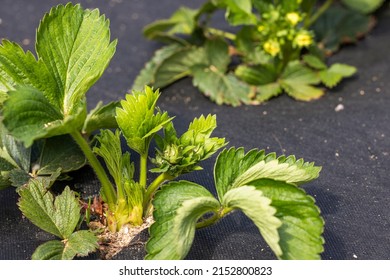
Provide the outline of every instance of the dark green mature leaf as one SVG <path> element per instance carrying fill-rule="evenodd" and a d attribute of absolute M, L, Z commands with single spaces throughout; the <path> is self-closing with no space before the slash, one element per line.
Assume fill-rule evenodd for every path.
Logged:
<path fill-rule="evenodd" d="M 229 150 L 225 150 L 220 153 L 215 164 L 214 171 L 215 184 L 217 189 L 218 195 L 221 201 L 226 192 L 231 189 L 246 185 L 250 185 L 252 181 L 265 178 L 283 181 L 292 184 L 297 185 L 311 181 L 317 178 L 321 169 L 320 167 L 314 166 L 314 163 L 308 163 L 303 161 L 303 159 L 296 160 L 295 156 L 282 156 L 278 157 L 273 153 L 265 154 L 264 150 L 252 150 L 245 154 L 244 148 L 230 148 Z"/>
<path fill-rule="evenodd" d="M 77 256 L 86 256 L 90 253 L 94 251 L 98 248 L 98 238 L 90 231 L 83 230 L 73 233 L 67 240 L 61 241 L 57 240 L 49 241 L 39 246 L 35 251 L 32 256 L 32 260 L 70 260 Z"/>
<path fill-rule="evenodd" d="M 69 238 L 78 224 L 80 217 L 80 207 L 74 193 L 67 186 L 62 194 L 55 198 L 50 192 L 44 184 L 44 181 L 34 180 L 30 180 L 27 186 L 21 189 L 19 193 L 21 198 L 18 203 L 19 207 L 25 216 L 33 223 L 42 229 L 63 239 Z"/>
<path fill-rule="evenodd" d="M 235 75 L 230 73 L 226 74 L 220 72 L 215 67 L 211 67 L 199 65 L 192 67 L 193 82 L 194 86 L 198 87 L 200 91 L 218 104 L 227 104 L 237 106 L 243 103 L 249 103 L 250 101 L 251 89 L 248 85 L 237 79 Z"/>
<path fill-rule="evenodd" d="M 153 203 L 155 210 L 153 214 L 155 222 L 150 228 L 150 238 L 146 246 L 148 254 L 145 259 L 183 259 L 188 252 L 192 244 L 194 238 L 196 223 L 203 215 L 209 212 L 215 212 L 219 210 L 220 204 L 205 188 L 197 184 L 185 181 L 173 182 L 163 186 L 162 190 L 157 192 Z"/>
<path fill-rule="evenodd" d="M 100 101 L 95 108 L 96 109 L 91 110 L 87 116 L 85 120 L 82 132 L 88 134 L 94 131 L 105 128 L 116 128 L 118 127 L 115 114 L 116 112 L 116 108 L 120 106 L 120 102 L 116 101 L 117 102 L 111 102 L 105 105 Z"/>
<path fill-rule="evenodd" d="M 316 39 L 327 53 L 332 53 L 338 50 L 341 44 L 356 42 L 359 37 L 361 37 L 371 29 L 372 23 L 370 17 L 357 12 L 340 7 L 331 7 L 318 19 L 312 27 L 316 35 Z"/>
<path fill-rule="evenodd" d="M 4 104 L 4 123 L 11 134 L 22 140 L 29 147 L 35 139 L 70 133 L 68 132 L 81 129 L 86 115 L 85 93 L 103 73 L 115 51 L 116 41 L 110 43 L 108 21 L 96 11 L 84 10 L 78 5 L 67 4 L 66 6 L 60 5 L 54 8 L 43 18 L 37 32 L 36 50 L 39 58 L 37 62 L 31 53 L 25 53 L 16 45 L 6 41 L 0 51 L 0 73 L 2 86 L 0 90 L 12 90 L 8 99 Z M 13 68 L 13 63 L 18 66 Z"/>
<path fill-rule="evenodd" d="M 163 47 L 156 51 L 152 58 L 146 63 L 145 67 L 141 70 L 139 74 L 136 78 L 132 86 L 132 90 L 137 90 L 139 91 L 144 89 L 145 85 L 152 85 L 156 82 L 155 77 L 156 72 L 162 63 L 167 59 L 177 52 L 183 48 L 183 46 L 174 44 Z M 164 86 L 164 82 L 163 84 L 161 80 L 159 83 Z"/>
<path fill-rule="evenodd" d="M 282 251 L 279 245 L 280 240 L 279 236 L 278 229 L 282 224 L 279 218 L 275 217 L 276 209 L 271 206 L 271 200 L 263 195 L 263 193 L 252 186 L 241 186 L 241 187 L 229 190 L 224 195 L 222 199 L 222 205 L 228 208 L 239 209 L 242 211 L 255 223 L 264 239 L 278 257 L 282 256 Z"/>
<path fill-rule="evenodd" d="M 36 48 L 38 56 L 42 59 L 55 79 L 57 85 L 60 90 L 57 102 L 62 105 L 63 113 L 65 115 L 73 113 L 78 110 L 77 105 L 91 86 L 99 79 L 114 54 L 116 46 L 116 41 L 110 43 L 109 21 L 105 17 L 100 15 L 98 10 L 84 10 L 78 5 L 67 4 L 66 6 L 60 5 L 52 9 L 48 15 L 47 13 L 41 22 L 37 32 L 37 41 Z"/>
<path fill-rule="evenodd" d="M 43 148 L 41 152 L 41 156 L 39 162 L 39 170 L 37 171 L 37 175 L 50 175 L 54 173 L 59 169 L 60 169 L 62 173 L 65 173 L 79 169 L 86 164 L 86 159 L 83 153 L 78 146 L 70 136 L 65 135 L 63 136 L 58 136 L 50 138 L 44 140 Z"/>
<path fill-rule="evenodd" d="M 350 8 L 362 13 L 367 14 L 374 12 L 377 9 L 386 1 L 384 0 L 342 0 L 343 3 Z"/>
<path fill-rule="evenodd" d="M 145 91 L 133 91 L 133 94 L 126 94 L 126 100 L 121 101 L 122 108 L 117 108 L 116 111 L 118 125 L 126 139 L 129 146 L 140 154 L 144 155 L 148 153 L 148 148 L 151 140 L 156 132 L 160 130 L 168 123 L 172 120 L 166 112 L 159 112 L 155 113 L 156 109 L 156 104 L 160 94 L 158 90 L 154 91 L 149 87 L 145 87 Z"/>
<path fill-rule="evenodd" d="M 323 246 L 324 240 L 322 236 L 324 228 L 324 222 L 320 215 L 320 210 L 315 204 L 314 199 L 308 195 L 301 189 L 287 183 L 264 179 L 251 182 L 250 185 L 261 191 L 264 195 L 272 200 L 271 206 L 276 207 L 276 217 L 282 222 L 282 226 L 277 229 L 280 237 L 279 245 L 283 253 L 278 258 L 285 259 L 320 259 L 320 253 L 323 252 Z"/>
<path fill-rule="evenodd" d="M 268 66 L 269 65 L 261 65 L 251 66 L 241 65 L 236 68 L 235 73 L 236 76 L 247 83 L 254 85 L 260 86 L 261 85 L 265 85 L 276 82 L 277 80 L 277 74 L 273 68 Z"/>

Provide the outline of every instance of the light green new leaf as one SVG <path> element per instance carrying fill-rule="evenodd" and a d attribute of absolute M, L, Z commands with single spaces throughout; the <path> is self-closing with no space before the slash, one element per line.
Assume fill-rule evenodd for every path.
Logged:
<path fill-rule="evenodd" d="M 335 64 L 334 64 L 328 69 L 323 70 L 319 72 L 319 77 L 320 75 L 321 80 L 327 87 L 331 88 L 337 85 L 343 78 L 350 77 L 355 74 L 357 70 L 355 67 L 344 64 L 337 63 Z"/>
<path fill-rule="evenodd" d="M 116 111 L 118 125 L 126 139 L 129 146 L 140 154 L 144 155 L 148 153 L 148 148 L 151 140 L 156 132 L 160 130 L 168 123 L 172 120 L 166 112 L 159 112 L 155 113 L 156 109 L 156 104 L 160 94 L 158 90 L 154 91 L 149 87 L 145 87 L 145 91 L 135 91 L 131 94 L 126 94 L 126 100 L 121 101 L 122 108 L 117 108 Z"/>
<path fill-rule="evenodd" d="M 98 248 L 98 239 L 91 231 L 82 230 L 74 233 L 66 240 L 61 241 L 57 240 L 49 241 L 39 246 L 35 251 L 32 256 L 32 260 L 70 260 L 77 256 L 83 257 L 94 251 Z"/>
<path fill-rule="evenodd" d="M 321 169 L 320 167 L 314 166 L 314 163 L 308 163 L 303 161 L 303 159 L 296 160 L 295 156 L 281 156 L 277 158 L 274 153 L 265 155 L 264 149 L 260 151 L 255 149 L 245 153 L 243 148 L 230 148 L 230 149 L 222 151 L 218 157 L 214 167 L 214 177 L 218 195 L 221 200 L 227 191 L 241 186 L 248 185 L 253 181 L 265 178 L 276 180 L 284 181 L 291 184 L 297 185 L 311 181 L 317 178 Z"/>
<path fill-rule="evenodd" d="M 255 15 L 252 12 L 252 1 L 250 0 L 242 0 L 238 1 L 232 0 L 225 0 L 226 10 L 226 15 L 225 15 L 230 24 L 235 25 L 252 24 L 256 24 L 257 20 Z"/>
<path fill-rule="evenodd" d="M 342 0 L 343 3 L 350 8 L 362 13 L 367 14 L 374 12 L 377 9 L 386 1 L 384 0 Z"/>
<path fill-rule="evenodd" d="M 228 208 L 239 209 L 242 211 L 255 223 L 264 239 L 273 251 L 279 258 L 282 254 L 282 251 L 279 245 L 280 237 L 279 239 L 278 229 L 282 224 L 280 220 L 275 215 L 276 211 L 274 207 L 271 206 L 271 200 L 263 195 L 261 191 L 252 186 L 242 186 L 238 188 L 232 189 L 225 193 L 222 199 L 222 205 Z"/>
<path fill-rule="evenodd" d="M 315 69 L 322 70 L 326 69 L 327 67 L 327 66 L 321 59 L 316 56 L 308 54 L 308 55 L 303 56 L 303 60 L 306 64 Z"/>
<path fill-rule="evenodd" d="M 105 105 L 101 102 L 98 103 L 96 107 L 92 110 L 90 112 L 87 116 L 84 123 L 83 129 L 83 133 L 90 133 L 100 129 L 107 128 L 116 128 L 118 127 L 115 114 L 116 112 L 116 108 L 120 106 L 120 102 L 116 101 L 117 102 L 111 102 Z"/>
<path fill-rule="evenodd" d="M 250 103 L 250 96 L 252 92 L 250 86 L 244 83 L 238 79 L 235 75 L 231 73 L 225 74 L 219 71 L 215 68 L 202 65 L 198 65 L 192 68 L 193 82 L 194 86 L 198 87 L 200 91 L 218 104 L 226 104 L 234 106 L 238 106 L 242 103 Z"/>
<path fill-rule="evenodd" d="M 187 254 L 190 249 L 194 238 L 196 223 L 203 215 L 209 212 L 215 212 L 219 210 L 220 204 L 212 195 L 212 194 L 203 187 L 194 183 L 185 181 L 173 182 L 163 186 L 162 190 L 157 192 L 153 202 L 155 209 L 153 214 L 155 222 L 150 229 L 150 238 L 146 246 L 148 254 L 145 259 L 183 259 Z"/>
<path fill-rule="evenodd" d="M 174 44 L 163 47 L 156 51 L 152 58 L 148 61 L 144 67 L 140 72 L 133 83 L 132 88 L 134 90 L 140 91 L 144 89 L 145 85 L 152 85 L 157 82 L 155 78 L 156 73 L 161 64 L 167 59 L 177 52 L 183 48 L 183 46 Z M 160 86 L 165 86 L 167 85 L 164 81 L 159 81 Z"/>
<path fill-rule="evenodd" d="M 283 91 L 282 87 L 277 83 L 270 83 L 270 84 L 259 86 L 256 87 L 256 100 L 260 102 L 264 102 L 268 100 L 281 94 Z"/>
<path fill-rule="evenodd" d="M 53 137 L 43 140 L 44 142 L 39 162 L 39 168 L 37 172 L 38 175 L 50 175 L 54 173 L 59 169 L 60 169 L 62 173 L 65 173 L 79 169 L 86 164 L 86 159 L 79 147 L 70 136 L 66 135 L 60 136 Z"/>
<path fill-rule="evenodd" d="M 282 253 L 279 257 L 281 259 L 320 259 L 320 254 L 324 250 L 323 246 L 324 240 L 322 236 L 324 229 L 324 221 L 321 217 L 319 208 L 316 206 L 313 198 L 305 193 L 304 190 L 290 184 L 272 180 L 262 179 L 257 181 L 251 182 L 250 186 L 253 186 L 272 201 L 271 206 L 275 208 L 276 212 L 275 216 L 283 223 L 278 229 L 280 239 L 279 243 Z"/>
<path fill-rule="evenodd" d="M 60 5 L 54 8 L 43 18 L 37 31 L 37 41 L 36 48 L 38 56 L 42 59 L 55 79 L 61 95 L 58 99 L 61 105 L 64 115 L 74 113 L 77 109 L 77 105 L 91 86 L 100 78 L 111 59 L 115 51 L 116 45 L 116 41 L 110 43 L 110 38 L 109 21 L 105 17 L 100 15 L 98 10 L 83 10 L 80 5 L 67 4 L 66 6 Z"/>
<path fill-rule="evenodd" d="M 30 180 L 27 186 L 21 189 L 19 193 L 20 197 L 18 204 L 24 216 L 25 216 L 34 224 L 42 229 L 63 239 L 66 239 L 70 237 L 78 223 L 80 216 L 80 207 L 74 193 L 67 186 L 65 189 L 62 194 L 61 194 L 55 198 L 44 184 L 45 181 L 34 180 Z"/>

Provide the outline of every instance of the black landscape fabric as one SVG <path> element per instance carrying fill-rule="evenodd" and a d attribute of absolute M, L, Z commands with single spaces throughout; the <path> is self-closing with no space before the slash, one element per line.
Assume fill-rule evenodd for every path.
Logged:
<path fill-rule="evenodd" d="M 230 146 L 243 146 L 246 151 L 255 148 L 287 155 L 292 154 L 323 167 L 320 178 L 302 187 L 315 199 L 325 221 L 325 250 L 321 257 L 326 260 L 345 259 L 390 259 L 390 186 L 389 182 L 390 156 L 390 12 L 388 8 L 377 12 L 377 24 L 373 31 L 356 45 L 346 46 L 329 60 L 354 65 L 359 71 L 353 78 L 347 79 L 320 99 L 309 103 L 297 102 L 284 95 L 259 106 L 217 106 L 193 87 L 190 79 L 184 79 L 164 89 L 158 105 L 172 116 L 176 115 L 174 122 L 179 132 L 184 130 L 193 118 L 211 113 L 217 115 L 218 128 L 214 134 L 226 138 Z M 160 44 L 148 41 L 142 35 L 142 27 L 155 20 L 168 17 L 181 5 L 197 8 L 204 0 L 181 1 L 177 0 L 118 0 L 102 1 L 84 0 L 79 1 L 84 8 L 97 8 L 110 19 L 111 38 L 118 38 L 117 51 L 106 72 L 87 94 L 90 110 L 101 100 L 105 103 L 123 98 L 138 73 Z M 214 226 L 197 232 L 188 259 L 275 259 L 274 255 L 261 238 L 255 225 L 242 214 L 237 212 L 230 215 Z M 13 187 L 0 192 L 0 259 L 29 259 L 37 246 L 54 237 L 39 229 L 24 218 L 16 205 L 18 197 Z M 34 52 L 35 31 L 43 15 L 53 6 L 68 1 L 40 0 L 0 0 L 0 38 L 7 38 Z M 98 191 L 98 182 L 90 168 L 86 167 L 72 175 L 75 179 L 68 183 L 82 193 L 89 194 Z M 215 157 L 203 163 L 204 171 L 182 177 L 213 189 L 213 164 Z M 142 258 L 143 246 L 121 251 L 116 257 L 124 259 Z"/>

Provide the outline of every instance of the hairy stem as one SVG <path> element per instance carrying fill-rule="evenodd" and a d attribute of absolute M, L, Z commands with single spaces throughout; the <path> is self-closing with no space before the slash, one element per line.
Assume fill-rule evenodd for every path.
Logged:
<path fill-rule="evenodd" d="M 234 209 L 230 208 L 221 208 L 220 211 L 213 213 L 214 214 L 210 217 L 197 223 L 196 225 L 196 229 L 198 229 L 213 225 L 214 224 L 226 215 Z"/>
<path fill-rule="evenodd" d="M 305 28 L 308 28 L 317 21 L 320 16 L 327 11 L 329 7 L 333 4 L 334 0 L 327 0 L 327 1 L 322 4 L 322 5 L 317 11 L 309 20 L 305 22 Z"/>
<path fill-rule="evenodd" d="M 172 180 L 175 178 L 167 173 L 162 173 L 153 181 L 147 189 L 144 198 L 144 213 L 145 215 L 148 214 L 151 204 L 152 198 L 154 194 L 161 185 L 164 182 L 168 180 Z"/>
<path fill-rule="evenodd" d="M 87 159 L 89 163 L 95 172 L 102 186 L 103 191 L 108 203 L 109 207 L 114 206 L 116 199 L 116 195 L 115 190 L 108 177 L 104 169 L 96 157 L 93 153 L 88 143 L 79 131 L 74 131 L 76 132 L 71 133 L 72 139 L 73 138 L 83 152 Z"/>

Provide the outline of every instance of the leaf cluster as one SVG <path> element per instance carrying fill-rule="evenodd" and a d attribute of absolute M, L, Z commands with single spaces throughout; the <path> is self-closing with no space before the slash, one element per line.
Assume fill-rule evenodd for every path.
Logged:
<path fill-rule="evenodd" d="M 341 44 L 354 42 L 372 28 L 372 18 L 370 14 L 382 4 L 382 0 L 369 1 L 365 0 L 355 1 L 344 0 L 342 6 L 332 1 L 324 1 L 321 6 L 316 0 L 290 1 L 266 1 L 248 0 L 242 1 L 218 0 L 207 0 L 199 9 L 179 8 L 170 18 L 156 21 L 144 27 L 144 34 L 146 38 L 163 42 L 167 45 L 159 49 L 140 72 L 133 84 L 132 89 L 141 89 L 146 84 L 156 87 L 163 88 L 184 77 L 191 77 L 194 86 L 216 103 L 237 106 L 241 104 L 259 104 L 285 92 L 295 100 L 308 101 L 321 97 L 325 91 L 324 87 L 331 88 L 340 83 L 342 79 L 352 76 L 357 70 L 352 66 L 336 64 L 327 66 L 326 57 L 339 49 Z M 234 27 L 237 32 L 233 33 L 213 27 L 212 22 L 213 15 L 220 10 L 224 11 L 227 24 Z M 307 62 L 303 55 L 307 55 L 321 64 L 320 68 Z"/>

